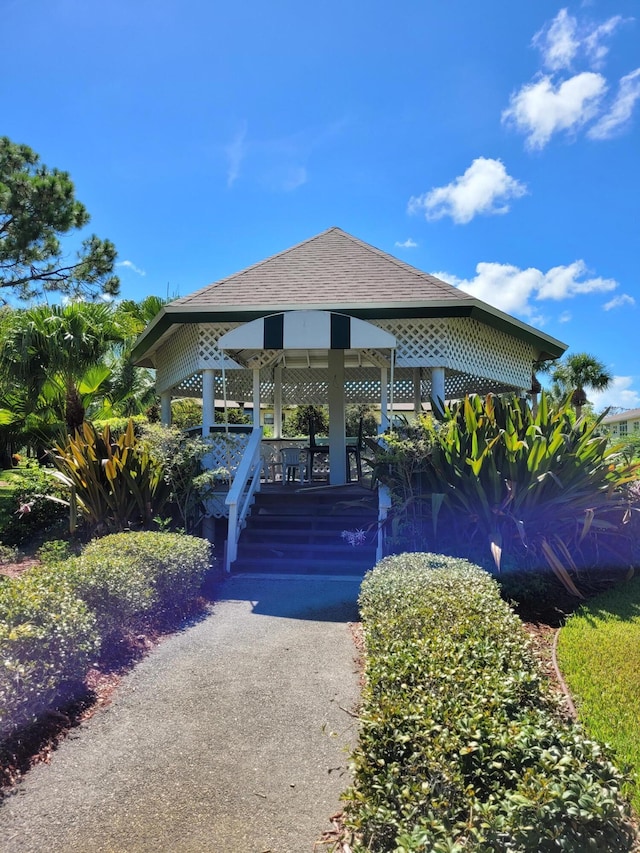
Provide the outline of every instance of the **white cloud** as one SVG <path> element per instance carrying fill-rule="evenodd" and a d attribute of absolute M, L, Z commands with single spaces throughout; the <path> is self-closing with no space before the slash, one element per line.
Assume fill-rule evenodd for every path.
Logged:
<path fill-rule="evenodd" d="M 554 19 L 546 24 L 535 35 L 532 42 L 542 53 L 543 64 L 553 72 L 571 68 L 575 60 L 581 55 L 591 67 L 600 69 L 609 51 L 609 47 L 605 42 L 625 20 L 621 15 L 614 16 L 597 26 L 581 23 L 564 8 L 560 10 Z"/>
<path fill-rule="evenodd" d="M 613 376 L 612 381 L 608 388 L 602 391 L 589 391 L 588 396 L 596 411 L 600 411 L 605 408 L 610 406 L 621 407 L 625 409 L 640 408 L 640 394 L 632 386 L 634 382 L 634 377 L 630 376 Z"/>
<path fill-rule="evenodd" d="M 580 46 L 580 41 L 577 36 L 577 20 L 565 9 L 560 10 L 557 15 L 550 23 L 545 25 L 533 38 L 533 44 L 539 48 L 543 55 L 543 63 L 552 70 L 557 70 L 568 67 L 576 55 Z"/>
<path fill-rule="evenodd" d="M 395 243 L 395 247 L 400 248 L 416 248 L 419 244 L 412 239 L 408 237 L 404 242 L 396 241 Z"/>
<path fill-rule="evenodd" d="M 229 144 L 225 149 L 227 160 L 227 187 L 232 187 L 239 175 L 241 165 L 246 155 L 247 151 L 246 137 L 247 133 L 247 126 L 245 122 Z"/>
<path fill-rule="evenodd" d="M 458 177 L 448 185 L 435 188 L 420 196 L 411 197 L 408 206 L 408 213 L 424 212 L 427 220 L 436 220 L 449 215 L 457 224 L 466 224 L 478 214 L 492 215 L 505 213 L 509 211 L 508 199 L 522 197 L 527 191 L 525 185 L 508 175 L 504 165 L 500 160 L 481 157 L 475 159 L 463 175 Z"/>
<path fill-rule="evenodd" d="M 573 318 L 572 314 L 568 311 L 564 311 L 558 318 L 558 322 L 563 324 L 566 323 L 570 322 Z"/>
<path fill-rule="evenodd" d="M 603 310 L 608 311 L 625 305 L 634 306 L 636 303 L 634 298 L 627 294 L 620 294 L 603 305 Z"/>
<path fill-rule="evenodd" d="M 584 39 L 584 45 L 586 52 L 594 67 L 600 67 L 609 51 L 609 47 L 603 43 L 603 40 L 612 34 L 619 25 L 625 21 L 620 15 L 616 15 L 594 29 Z"/>
<path fill-rule="evenodd" d="M 518 314 L 538 323 L 545 320 L 539 314 L 539 302 L 547 300 L 558 301 L 593 292 L 608 292 L 619 286 L 615 280 L 598 277 L 586 278 L 588 271 L 584 261 L 579 260 L 565 266 L 558 266 L 544 272 L 536 268 L 521 269 L 513 265 L 506 264 L 482 262 L 477 265 L 475 278 L 465 280 L 443 273 L 433 273 L 438 277 L 453 284 L 475 297 L 511 314 Z"/>
<path fill-rule="evenodd" d="M 599 119 L 597 123 L 590 128 L 587 134 L 590 138 L 600 140 L 610 138 L 623 130 L 631 118 L 636 101 L 640 98 L 640 67 L 629 74 L 622 77 L 619 84 L 619 89 L 615 99 L 608 112 Z"/>
<path fill-rule="evenodd" d="M 562 131 L 574 131 L 597 115 L 601 100 L 607 89 L 606 79 L 601 75 L 593 72 L 582 72 L 555 86 L 550 76 L 544 75 L 535 81 L 525 85 L 511 96 L 509 108 L 502 113 L 503 122 L 511 124 L 527 135 L 527 146 L 533 149 L 544 147 L 554 133 Z"/>
<path fill-rule="evenodd" d="M 146 276 L 146 271 L 136 266 L 132 261 L 128 260 L 123 261 L 116 264 L 116 266 L 120 267 L 124 267 L 132 271 L 141 276 Z"/>

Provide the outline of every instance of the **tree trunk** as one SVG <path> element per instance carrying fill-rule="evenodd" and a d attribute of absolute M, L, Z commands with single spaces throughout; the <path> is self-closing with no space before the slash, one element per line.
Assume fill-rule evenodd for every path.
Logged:
<path fill-rule="evenodd" d="M 85 411 L 79 392 L 75 386 L 69 384 L 66 394 L 65 417 L 67 430 L 70 435 L 74 435 L 77 430 L 80 430 L 84 421 Z"/>

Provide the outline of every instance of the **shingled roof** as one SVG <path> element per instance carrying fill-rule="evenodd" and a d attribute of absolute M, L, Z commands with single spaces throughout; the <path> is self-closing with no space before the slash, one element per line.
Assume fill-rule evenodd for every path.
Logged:
<path fill-rule="evenodd" d="M 274 313 L 305 309 L 329 310 L 367 319 L 426 317 L 469 317 L 532 342 L 540 358 L 556 358 L 564 352 L 566 345 L 449 284 L 394 257 L 358 239 L 335 226 L 297 245 L 166 305 L 142 334 L 132 353 L 137 365 L 153 366 L 153 354 L 173 332 L 176 326 L 187 323 L 244 322 Z"/>
<path fill-rule="evenodd" d="M 259 302 L 274 310 L 322 304 L 332 306 L 358 303 L 386 305 L 407 302 L 416 303 L 469 300 L 468 294 L 350 235 L 335 226 L 318 235 L 256 264 L 171 303 L 191 309 L 213 309 L 224 306 L 245 306 L 254 308 Z"/>

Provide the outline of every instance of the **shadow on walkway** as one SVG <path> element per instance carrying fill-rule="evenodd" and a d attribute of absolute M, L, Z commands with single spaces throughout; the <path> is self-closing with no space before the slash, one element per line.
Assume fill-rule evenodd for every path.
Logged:
<path fill-rule="evenodd" d="M 288 577 L 282 576 L 231 575 L 230 577 L 211 582 L 206 589 L 206 595 L 215 603 L 223 601 L 247 601 L 251 603 L 251 613 L 258 615 L 307 620 L 345 623 L 359 621 L 357 602 L 361 582 L 361 578 L 297 576 Z"/>

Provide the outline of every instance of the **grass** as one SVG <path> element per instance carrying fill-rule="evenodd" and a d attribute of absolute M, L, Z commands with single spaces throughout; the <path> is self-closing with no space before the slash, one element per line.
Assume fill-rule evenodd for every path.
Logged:
<path fill-rule="evenodd" d="M 576 702 L 579 716 L 590 736 L 608 744 L 613 748 L 617 765 L 627 765 L 635 783 L 627 793 L 631 800 L 636 813 L 640 813 L 640 578 L 636 577 L 598 596 L 580 608 L 567 622 L 560 632 L 558 650 L 559 664 Z"/>

